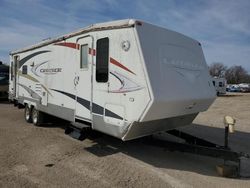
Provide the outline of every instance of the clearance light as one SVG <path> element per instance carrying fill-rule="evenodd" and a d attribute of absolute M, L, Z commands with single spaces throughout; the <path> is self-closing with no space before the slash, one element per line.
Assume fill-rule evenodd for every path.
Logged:
<path fill-rule="evenodd" d="M 127 39 L 125 42 L 124 40 L 121 44 L 121 46 L 124 51 L 128 51 L 130 48 L 130 43 Z"/>

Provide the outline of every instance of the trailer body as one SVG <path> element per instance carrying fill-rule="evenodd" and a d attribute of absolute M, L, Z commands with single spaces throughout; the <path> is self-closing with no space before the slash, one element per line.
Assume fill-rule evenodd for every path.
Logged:
<path fill-rule="evenodd" d="M 223 95 L 227 93 L 226 92 L 227 82 L 225 78 L 221 77 L 213 77 L 212 80 L 214 86 L 216 90 L 217 96 L 219 95 Z"/>
<path fill-rule="evenodd" d="M 0 100 L 3 99 L 7 99 L 8 97 L 8 91 L 9 75 L 9 67 L 6 65 L 2 64 L 1 60 L 0 63 Z"/>
<path fill-rule="evenodd" d="M 56 116 L 74 123 L 87 123 L 92 129 L 97 130 L 124 140 L 128 140 L 172 129 L 190 124 L 199 112 L 207 110 L 215 98 L 215 92 L 204 57 L 200 43 L 195 40 L 176 32 L 137 20 L 129 19 L 92 25 L 83 29 L 55 39 L 48 40 L 30 47 L 15 51 L 10 53 L 10 74 L 9 99 L 15 101 L 20 104 L 32 107 L 44 113 Z"/>

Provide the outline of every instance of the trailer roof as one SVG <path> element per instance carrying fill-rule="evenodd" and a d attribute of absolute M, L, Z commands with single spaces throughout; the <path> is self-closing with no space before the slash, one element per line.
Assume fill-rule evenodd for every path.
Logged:
<path fill-rule="evenodd" d="M 57 42 L 62 41 L 67 39 L 81 34 L 86 33 L 93 31 L 97 31 L 115 29 L 133 27 L 136 23 L 137 21 L 133 19 L 126 19 L 124 20 L 120 20 L 107 22 L 94 24 L 91 25 L 83 28 L 77 31 L 70 33 L 67 34 L 53 39 L 49 39 L 41 42 L 37 44 L 24 48 L 14 51 L 10 52 L 10 55 L 14 55 L 20 53 L 26 52 L 30 50 L 31 50 Z"/>

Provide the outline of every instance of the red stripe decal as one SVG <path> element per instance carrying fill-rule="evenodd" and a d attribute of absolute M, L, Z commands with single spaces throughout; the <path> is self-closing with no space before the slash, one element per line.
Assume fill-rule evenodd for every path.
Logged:
<path fill-rule="evenodd" d="M 110 63 L 111 63 L 129 72 L 135 75 L 137 75 L 135 73 L 120 63 L 114 59 L 110 57 Z"/>
<path fill-rule="evenodd" d="M 89 54 L 95 56 L 96 54 L 96 50 L 94 49 L 89 48 Z"/>
<path fill-rule="evenodd" d="M 56 43 L 55 45 L 63 46 L 75 49 L 79 50 L 79 46 L 81 45 L 75 43 L 67 42 L 64 42 L 60 43 Z"/>

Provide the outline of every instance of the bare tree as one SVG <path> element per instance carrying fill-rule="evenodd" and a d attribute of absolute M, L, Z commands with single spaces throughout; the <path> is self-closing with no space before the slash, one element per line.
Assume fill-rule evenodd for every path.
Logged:
<path fill-rule="evenodd" d="M 233 66 L 228 69 L 227 70 L 225 74 L 226 79 L 229 84 L 237 84 L 247 82 L 249 82 L 250 76 L 250 75 L 248 75 L 247 71 L 241 66 Z"/>
<path fill-rule="evenodd" d="M 223 63 L 215 62 L 211 64 L 209 68 L 210 75 L 213 76 L 221 77 L 224 76 L 225 73 L 227 69 L 227 65 L 226 67 Z"/>

